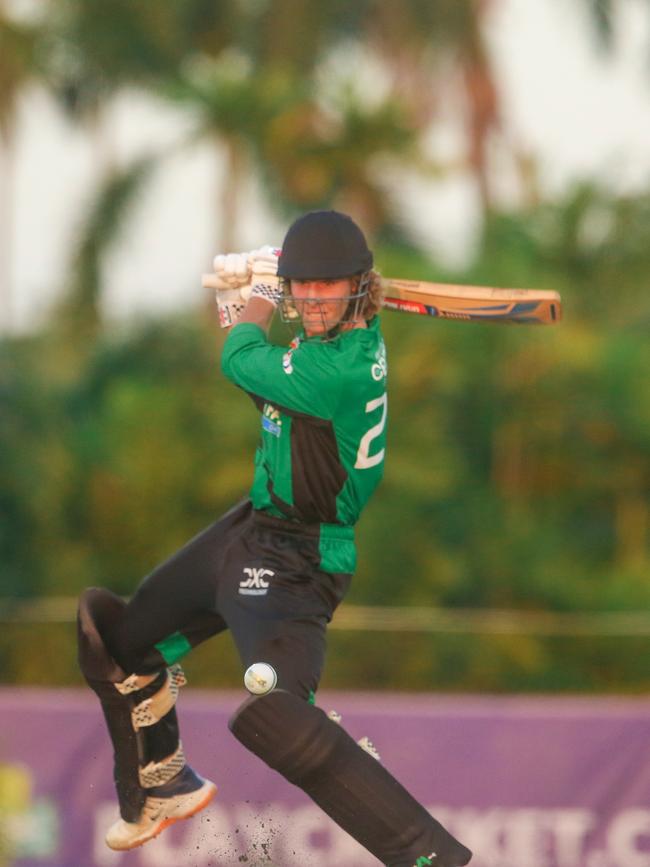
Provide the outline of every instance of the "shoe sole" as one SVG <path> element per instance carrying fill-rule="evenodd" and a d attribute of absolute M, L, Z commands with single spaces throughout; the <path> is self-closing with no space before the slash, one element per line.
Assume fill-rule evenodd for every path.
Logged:
<path fill-rule="evenodd" d="M 109 846 L 114 851 L 129 851 L 141 846 L 160 835 L 164 830 L 176 822 L 191 818 L 206 807 L 210 803 L 217 793 L 217 785 L 211 784 L 204 798 L 188 812 L 181 816 L 169 817 L 163 820 L 151 833 L 127 846 L 119 847 L 120 848 Z"/>

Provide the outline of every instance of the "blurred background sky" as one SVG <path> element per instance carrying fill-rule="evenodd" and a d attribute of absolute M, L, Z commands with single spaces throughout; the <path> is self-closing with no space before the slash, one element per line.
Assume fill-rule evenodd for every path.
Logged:
<path fill-rule="evenodd" d="M 582 0 L 498 0 L 484 12 L 482 26 L 499 93 L 502 127 L 493 132 L 490 149 L 495 204 L 514 209 L 522 202 L 511 162 L 500 150 L 504 140 L 534 158 L 542 195 L 553 198 L 578 180 L 593 180 L 621 194 L 646 189 L 650 173 L 650 29 L 646 0 L 623 0 L 612 13 L 613 30 L 610 48 L 604 52 L 593 30 L 594 9 Z M 42 85 L 31 83 L 20 94 L 16 109 L 11 174 L 0 172 L 11 216 L 2 244 L 9 250 L 0 273 L 3 281 L 0 323 L 3 329 L 24 330 L 44 321 L 53 300 L 59 297 L 83 214 L 101 179 L 104 160 L 121 166 L 144 154 L 178 146 L 193 124 L 187 113 L 141 90 L 125 88 L 106 107 L 99 131 L 71 125 Z M 202 296 L 199 277 L 219 247 L 224 215 L 213 206 L 227 163 L 211 143 L 199 142 L 168 160 L 152 181 L 129 220 L 128 236 L 110 258 L 102 301 L 108 315 L 122 317 L 198 304 Z M 381 183 L 398 204 L 396 211 L 426 252 L 449 266 L 465 266 L 475 250 L 482 219 L 481 205 L 471 176 L 462 170 L 431 179 L 415 171 L 387 166 Z M 240 217 L 233 238 L 236 248 L 247 249 L 268 241 L 280 244 L 285 225 L 252 175 L 241 189 Z M 463 147 L 464 125 L 461 89 L 448 87 L 433 121 L 422 130 L 425 151 L 434 161 L 453 162 Z M 322 66 L 330 78 L 353 76 L 363 99 L 371 102 L 386 88 L 385 76 L 375 56 L 353 44 L 341 46 Z M 5 0 L 4 8 L 18 20 L 35 20 L 45 4 L 31 0 Z"/>

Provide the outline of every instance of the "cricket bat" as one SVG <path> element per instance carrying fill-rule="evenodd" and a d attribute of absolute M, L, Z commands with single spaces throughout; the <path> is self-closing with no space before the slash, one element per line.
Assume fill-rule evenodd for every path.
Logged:
<path fill-rule="evenodd" d="M 469 321 L 482 321 L 502 323 L 537 324 L 555 324 L 563 317 L 560 293 L 549 290 L 517 289 L 505 289 L 475 286 L 466 286 L 386 278 L 382 278 L 384 293 L 383 306 L 387 309 L 442 318 Z"/>
<path fill-rule="evenodd" d="M 463 321 L 479 321 L 500 323 L 537 324 L 554 324 L 562 319 L 561 296 L 554 290 L 508 289 L 448 284 L 387 278 L 381 278 L 384 292 L 383 305 L 386 309 L 416 314 Z M 203 288 L 217 288 L 215 275 L 204 274 L 202 280 Z"/>

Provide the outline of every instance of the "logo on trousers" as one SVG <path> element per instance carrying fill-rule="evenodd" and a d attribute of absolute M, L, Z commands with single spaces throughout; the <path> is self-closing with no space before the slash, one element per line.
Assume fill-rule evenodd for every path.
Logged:
<path fill-rule="evenodd" d="M 275 573 L 271 570 L 264 568 L 246 567 L 242 570 L 247 577 L 239 583 L 239 594 L 259 596 L 267 594 L 269 586 L 269 581 L 264 579 L 273 577 Z"/>

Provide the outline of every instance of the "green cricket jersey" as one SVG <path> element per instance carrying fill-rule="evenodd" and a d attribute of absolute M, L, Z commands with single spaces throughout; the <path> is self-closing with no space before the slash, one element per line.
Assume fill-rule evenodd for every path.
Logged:
<path fill-rule="evenodd" d="M 333 571 L 353 571 L 355 558 L 353 526 L 383 474 L 387 409 L 386 386 L 386 354 L 378 317 L 373 318 L 366 329 L 352 329 L 330 340 L 295 338 L 287 349 L 270 344 L 263 329 L 247 322 L 234 326 L 225 343 L 222 355 L 223 374 L 251 395 L 262 414 L 261 442 L 257 450 L 251 498 L 254 508 L 276 516 L 310 524 L 320 524 L 323 567 Z"/>

